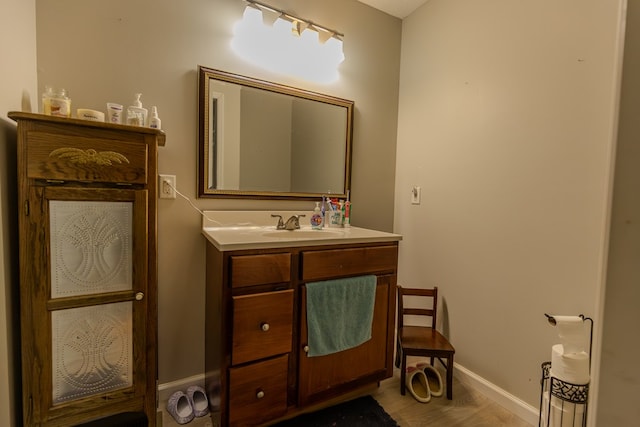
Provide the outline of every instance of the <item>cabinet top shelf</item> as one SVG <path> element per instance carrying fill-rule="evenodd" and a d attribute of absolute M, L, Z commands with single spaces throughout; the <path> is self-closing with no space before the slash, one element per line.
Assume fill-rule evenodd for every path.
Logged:
<path fill-rule="evenodd" d="M 126 125 L 92 121 L 78 119 L 76 118 L 66 118 L 46 115 L 42 114 L 13 111 L 8 113 L 8 117 L 17 122 L 21 120 L 39 121 L 53 123 L 104 129 L 108 129 L 140 133 L 145 134 L 155 135 L 157 138 L 159 146 L 165 146 L 166 136 L 165 132 L 161 130 L 144 127 Z"/>

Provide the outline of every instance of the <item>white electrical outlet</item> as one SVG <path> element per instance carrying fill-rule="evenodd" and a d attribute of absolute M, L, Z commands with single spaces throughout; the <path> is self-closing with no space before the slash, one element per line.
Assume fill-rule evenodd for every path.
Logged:
<path fill-rule="evenodd" d="M 419 186 L 413 186 L 411 194 L 411 203 L 415 205 L 419 205 L 421 202 L 421 187 Z"/>
<path fill-rule="evenodd" d="M 161 174 L 159 177 L 159 181 L 158 188 L 159 198 L 172 199 L 176 199 L 176 175 L 165 175 Z"/>

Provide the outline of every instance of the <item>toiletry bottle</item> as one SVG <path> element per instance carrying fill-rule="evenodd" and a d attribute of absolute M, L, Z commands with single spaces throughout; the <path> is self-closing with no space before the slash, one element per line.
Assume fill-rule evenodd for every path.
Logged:
<path fill-rule="evenodd" d="M 343 226 L 347 228 L 350 227 L 350 219 L 351 207 L 351 203 L 349 199 L 347 199 L 344 205 Z"/>
<path fill-rule="evenodd" d="M 51 99 L 54 95 L 53 92 L 53 88 L 50 86 L 45 86 L 45 91 L 42 95 L 42 110 L 43 114 L 47 115 L 51 115 Z"/>
<path fill-rule="evenodd" d="M 312 229 L 320 230 L 322 227 L 323 218 L 322 218 L 320 206 L 319 207 L 320 202 L 316 202 L 316 205 L 314 209 L 314 213 L 312 215 L 310 220 Z"/>
<path fill-rule="evenodd" d="M 142 107 L 142 103 L 140 99 L 141 93 L 135 93 L 135 99 L 132 106 L 128 107 L 127 112 L 127 119 L 126 124 L 134 126 L 146 126 L 148 110 Z"/>
<path fill-rule="evenodd" d="M 152 128 L 157 129 L 161 129 L 161 120 L 158 115 L 157 108 L 156 106 L 153 106 L 152 109 L 151 117 L 149 121 L 149 127 Z"/>
<path fill-rule="evenodd" d="M 53 95 L 49 98 L 50 110 L 50 115 L 60 117 L 71 117 L 71 99 L 69 98 L 65 89 L 53 90 Z"/>
<path fill-rule="evenodd" d="M 113 103 L 108 102 L 107 105 L 107 116 L 108 122 L 118 124 L 122 124 L 122 115 L 123 107 L 121 104 Z"/>
<path fill-rule="evenodd" d="M 344 226 L 345 208 L 345 204 L 344 200 L 340 200 L 339 203 L 340 221 L 339 227 L 340 226 Z"/>

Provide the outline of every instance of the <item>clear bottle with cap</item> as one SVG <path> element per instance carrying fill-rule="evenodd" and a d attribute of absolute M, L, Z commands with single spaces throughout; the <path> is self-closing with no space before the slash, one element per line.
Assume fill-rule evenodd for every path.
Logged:
<path fill-rule="evenodd" d="M 153 105 L 151 112 L 151 116 L 149 120 L 149 127 L 152 128 L 157 129 L 161 129 L 161 120 L 158 115 L 157 107 Z"/>
<path fill-rule="evenodd" d="M 51 99 L 54 95 L 53 88 L 49 85 L 45 86 L 45 90 L 42 95 L 42 110 L 43 114 L 47 115 L 51 115 Z"/>
<path fill-rule="evenodd" d="M 143 108 L 140 98 L 142 94 L 140 93 L 136 93 L 133 105 L 127 108 L 127 115 L 126 124 L 133 126 L 146 126 L 147 120 L 148 110 L 145 108 Z"/>

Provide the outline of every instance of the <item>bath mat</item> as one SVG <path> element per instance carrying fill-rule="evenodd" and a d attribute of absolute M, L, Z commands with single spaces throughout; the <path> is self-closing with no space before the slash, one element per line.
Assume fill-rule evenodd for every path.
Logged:
<path fill-rule="evenodd" d="M 271 427 L 369 427 L 373 426 L 388 427 L 398 427 L 398 424 L 384 410 L 373 397 L 369 396 L 359 398 L 311 413 L 301 415 L 295 418 L 277 424 Z"/>

